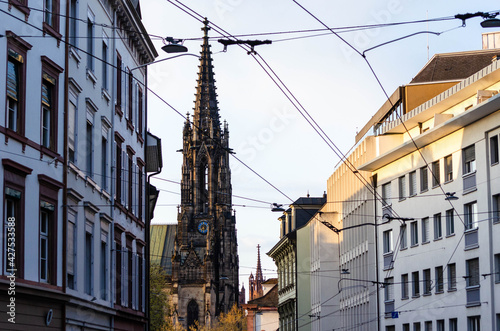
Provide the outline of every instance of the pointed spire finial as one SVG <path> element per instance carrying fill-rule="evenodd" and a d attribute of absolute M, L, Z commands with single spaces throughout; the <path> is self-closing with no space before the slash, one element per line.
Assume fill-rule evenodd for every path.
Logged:
<path fill-rule="evenodd" d="M 202 29 L 203 32 L 204 30 L 204 37 L 207 38 L 208 36 L 208 32 L 211 28 L 208 26 L 209 22 L 207 18 L 205 16 L 204 22 L 203 20 L 204 26 Z"/>

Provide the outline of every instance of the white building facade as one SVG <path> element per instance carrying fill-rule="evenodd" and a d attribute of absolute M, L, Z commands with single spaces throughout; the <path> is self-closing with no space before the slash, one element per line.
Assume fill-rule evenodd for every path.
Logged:
<path fill-rule="evenodd" d="M 379 242 L 378 275 L 380 289 L 379 302 L 380 309 L 379 320 L 380 330 L 498 330 L 500 326 L 499 288 L 500 246 L 496 239 L 499 230 L 500 172 L 499 164 L 500 100 L 497 94 L 500 87 L 500 66 L 495 57 L 489 65 L 419 106 L 383 124 L 377 137 L 372 137 L 376 153 L 375 157 L 359 168 L 365 171 L 371 171 L 377 180 L 377 214 L 381 216 L 378 232 Z M 462 54 L 463 61 L 474 54 Z"/>

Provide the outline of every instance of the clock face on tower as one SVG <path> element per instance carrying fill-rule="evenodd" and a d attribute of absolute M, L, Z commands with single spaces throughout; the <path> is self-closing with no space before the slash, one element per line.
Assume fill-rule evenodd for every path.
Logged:
<path fill-rule="evenodd" d="M 198 224 L 198 229 L 199 233 L 204 234 L 206 234 L 208 230 L 208 223 L 205 221 L 200 221 Z"/>

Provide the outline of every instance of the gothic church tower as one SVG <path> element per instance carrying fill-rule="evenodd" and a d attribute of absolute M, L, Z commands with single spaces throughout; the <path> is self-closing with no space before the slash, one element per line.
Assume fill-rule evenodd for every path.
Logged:
<path fill-rule="evenodd" d="M 229 165 L 229 134 L 227 122 L 221 127 L 210 47 L 208 36 L 208 23 L 205 19 L 204 34 L 196 91 L 196 97 L 193 117 L 191 122 L 188 114 L 183 130 L 183 158 L 181 188 L 181 202 L 178 218 L 177 234 L 172 259 L 172 298 L 177 314 L 177 320 L 186 328 L 198 321 L 200 325 L 209 324 L 222 312 L 227 313 L 234 304 L 238 304 L 238 262 L 235 217 L 232 213 L 232 199 L 231 176 Z"/>

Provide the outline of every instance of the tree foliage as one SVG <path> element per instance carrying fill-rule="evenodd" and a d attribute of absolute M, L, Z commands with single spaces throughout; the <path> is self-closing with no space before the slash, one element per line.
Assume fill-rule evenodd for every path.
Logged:
<path fill-rule="evenodd" d="M 210 326 L 204 326 L 190 327 L 190 331 L 226 331 L 243 331 L 247 329 L 246 321 L 246 317 L 242 309 L 238 308 L 235 304 L 227 314 L 221 313 L 214 325 Z"/>
<path fill-rule="evenodd" d="M 171 314 L 171 306 L 169 300 L 169 293 L 167 285 L 166 273 L 160 265 L 156 264 L 152 264 L 150 267 L 150 329 L 154 331 L 164 331 L 173 329 L 170 318 Z"/>

